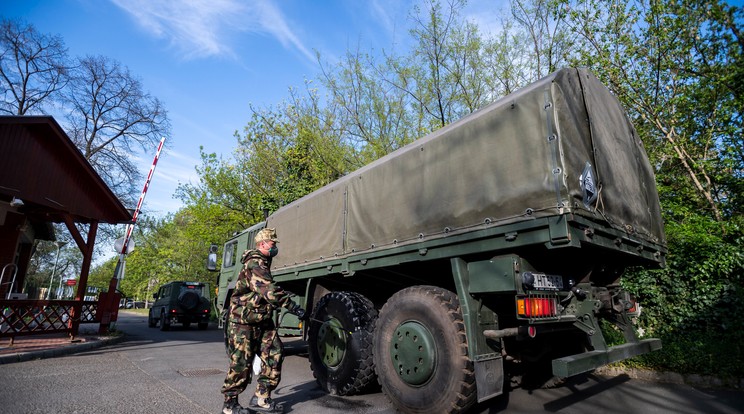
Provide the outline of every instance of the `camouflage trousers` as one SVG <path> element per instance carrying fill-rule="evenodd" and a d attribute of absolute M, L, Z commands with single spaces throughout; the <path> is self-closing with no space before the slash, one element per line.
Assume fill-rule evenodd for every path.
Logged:
<path fill-rule="evenodd" d="M 227 340 L 228 354 L 230 361 L 228 372 L 221 391 L 226 397 L 236 396 L 244 391 L 251 382 L 252 373 L 252 366 L 254 355 L 258 354 L 262 362 L 261 368 L 256 380 L 257 384 L 255 395 L 261 398 L 268 398 L 273 390 L 277 387 L 280 381 L 283 358 L 283 346 L 280 340 L 273 320 L 267 320 L 255 325 L 243 325 L 230 322 L 227 329 Z"/>

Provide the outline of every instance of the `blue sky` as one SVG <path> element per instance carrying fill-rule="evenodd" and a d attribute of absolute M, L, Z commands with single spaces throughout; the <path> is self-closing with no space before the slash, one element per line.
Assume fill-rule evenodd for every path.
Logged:
<path fill-rule="evenodd" d="M 160 215 L 177 211 L 182 204 L 172 196 L 179 183 L 196 182 L 195 166 L 200 164 L 199 146 L 228 158 L 236 147 L 234 131 L 240 131 L 249 119 L 249 104 L 260 107 L 279 104 L 287 97 L 289 87 L 302 87 L 305 79 L 315 79 L 320 71 L 314 55 L 317 50 L 326 62 L 332 62 L 348 49 L 376 50 L 400 48 L 407 39 L 408 18 L 413 0 L 42 0 L 1 0 L 0 13 L 4 18 L 19 18 L 33 25 L 42 33 L 57 34 L 63 38 L 71 56 L 102 55 L 118 60 L 142 81 L 144 89 L 165 103 L 172 126 L 172 134 L 168 137 L 144 204 L 145 213 Z M 472 0 L 465 13 L 483 26 L 498 19 L 500 0 Z M 154 147 L 151 153 L 137 154 L 143 176 L 147 175 L 155 151 Z"/>

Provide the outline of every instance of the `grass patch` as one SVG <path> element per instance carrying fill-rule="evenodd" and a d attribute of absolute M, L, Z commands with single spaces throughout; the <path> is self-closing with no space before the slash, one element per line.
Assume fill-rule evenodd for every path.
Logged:
<path fill-rule="evenodd" d="M 121 313 L 129 313 L 134 314 L 147 316 L 149 313 L 149 309 L 119 309 L 120 314 Z"/>

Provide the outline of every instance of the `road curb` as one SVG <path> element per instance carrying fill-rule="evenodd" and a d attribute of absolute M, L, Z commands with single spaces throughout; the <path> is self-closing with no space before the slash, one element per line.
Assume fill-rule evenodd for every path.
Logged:
<path fill-rule="evenodd" d="M 125 339 L 125 335 L 98 337 L 93 340 L 52 348 L 33 351 L 13 353 L 14 354 L 0 355 L 0 365 L 12 363 L 23 362 L 32 360 L 50 358 L 82 352 L 101 347 L 114 344 L 121 342 Z"/>
<path fill-rule="evenodd" d="M 625 375 L 633 379 L 644 381 L 659 383 L 665 383 L 692 386 L 711 389 L 723 389 L 744 390 L 744 378 L 740 378 L 724 379 L 712 376 L 693 374 L 689 374 L 685 375 L 673 372 L 663 371 L 655 371 L 631 368 L 602 367 L 595 371 L 598 375 L 615 377 Z"/>

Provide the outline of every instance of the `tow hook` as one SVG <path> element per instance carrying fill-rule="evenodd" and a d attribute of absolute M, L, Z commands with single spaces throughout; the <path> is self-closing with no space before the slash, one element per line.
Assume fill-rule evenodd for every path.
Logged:
<path fill-rule="evenodd" d="M 579 300 L 583 300 L 587 297 L 587 293 L 578 287 L 577 286 L 573 286 L 571 289 L 571 291 Z"/>

